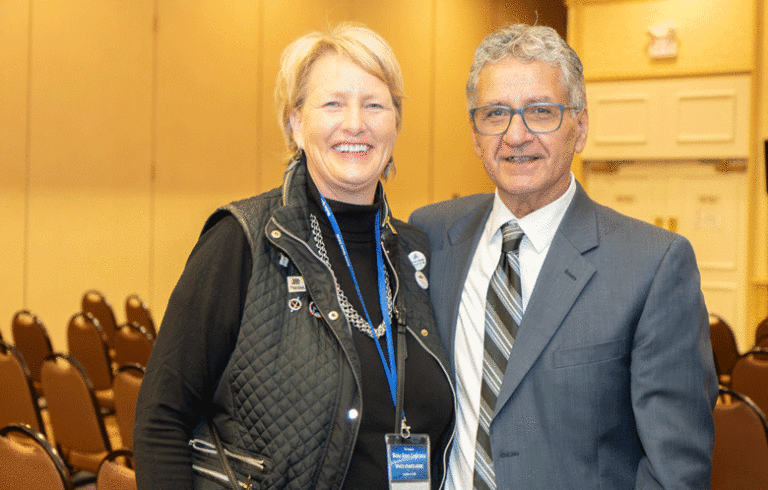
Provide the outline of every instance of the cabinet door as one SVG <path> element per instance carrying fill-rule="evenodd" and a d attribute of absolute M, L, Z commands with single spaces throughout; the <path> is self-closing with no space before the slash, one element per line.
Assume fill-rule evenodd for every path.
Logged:
<path fill-rule="evenodd" d="M 745 331 L 746 321 L 745 309 L 747 276 L 746 267 L 746 174 L 742 172 L 719 173 L 711 165 L 677 169 L 679 173 L 669 178 L 669 216 L 678 222 L 678 232 L 689 239 L 693 246 L 702 278 L 702 287 L 709 311 L 722 316 L 733 327 L 739 344 L 744 351 L 748 348 L 751 340 Z"/>
<path fill-rule="evenodd" d="M 658 226 L 666 227 L 666 220 L 668 212 L 667 193 L 667 182 L 659 179 L 650 173 L 643 171 L 635 166 L 624 166 L 616 173 L 588 173 L 588 187 L 590 196 L 598 202 L 607 206 L 623 214 L 634 217 Z"/>
<path fill-rule="evenodd" d="M 750 79 L 747 75 L 694 78 L 608 82 L 593 82 L 586 85 L 590 120 L 590 129 L 587 144 L 582 156 L 583 160 L 619 160 L 744 158 L 748 157 L 748 142 Z"/>

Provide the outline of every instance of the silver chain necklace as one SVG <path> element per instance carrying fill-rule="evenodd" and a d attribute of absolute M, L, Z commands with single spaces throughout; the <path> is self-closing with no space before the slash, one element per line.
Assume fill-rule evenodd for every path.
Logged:
<path fill-rule="evenodd" d="M 363 318 L 362 318 L 351 304 L 338 283 L 334 274 L 334 280 L 337 297 L 341 307 L 349 323 L 353 325 L 359 330 L 374 339 L 383 336 L 386 332 L 386 327 L 384 321 L 375 329 L 375 335 L 370 324 Z M 318 254 L 323 262 L 329 269 L 333 270 L 330 263 L 317 218 L 312 214 L 310 214 L 310 219 L 313 237 L 318 250 Z M 389 275 L 385 266 L 384 273 L 384 278 L 386 286 L 386 297 L 389 317 L 391 318 L 393 309 L 392 304 L 392 294 L 389 282 Z"/>

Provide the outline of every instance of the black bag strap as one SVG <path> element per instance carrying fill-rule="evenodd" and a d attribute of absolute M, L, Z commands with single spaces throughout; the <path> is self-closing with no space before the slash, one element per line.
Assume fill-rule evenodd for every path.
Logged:
<path fill-rule="evenodd" d="M 224 448 L 219 435 L 218 431 L 214 425 L 211 417 L 207 417 L 207 423 L 217 449 L 218 456 L 224 470 L 229 480 L 229 483 L 232 490 L 240 490 L 240 486 L 238 481 L 235 476 L 224 451 Z"/>
<path fill-rule="evenodd" d="M 397 380 L 395 433 L 402 435 L 407 438 L 410 437 L 410 427 L 402 425 L 405 419 L 403 412 L 404 396 L 405 368 L 405 363 L 407 356 L 406 322 L 405 319 L 406 315 L 405 308 L 401 305 L 397 305 L 394 310 L 397 324 L 397 357 L 396 361 L 397 369 Z"/>

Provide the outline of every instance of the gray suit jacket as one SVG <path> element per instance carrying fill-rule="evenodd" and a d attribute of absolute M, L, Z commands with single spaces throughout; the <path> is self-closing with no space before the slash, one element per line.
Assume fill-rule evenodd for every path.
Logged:
<path fill-rule="evenodd" d="M 497 484 L 500 489 L 709 489 L 714 433 L 712 411 L 717 395 L 717 382 L 710 343 L 707 313 L 700 287 L 700 278 L 692 248 L 685 238 L 620 214 L 591 200 L 578 183 L 577 191 L 555 235 L 528 304 L 505 373 L 490 432 Z M 461 294 L 476 246 L 492 207 L 493 195 L 484 193 L 435 204 L 414 211 L 410 220 L 426 233 L 431 245 L 430 291 L 440 334 L 454 364 L 453 344 Z"/>

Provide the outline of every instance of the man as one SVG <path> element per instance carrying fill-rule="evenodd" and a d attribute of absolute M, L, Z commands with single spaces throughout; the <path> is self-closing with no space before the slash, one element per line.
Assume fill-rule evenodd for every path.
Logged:
<path fill-rule="evenodd" d="M 511 25 L 488 36 L 477 49 L 466 90 L 475 149 L 496 189 L 494 194 L 468 196 L 415 210 L 410 219 L 427 233 L 432 250 L 431 295 L 439 330 L 455 368 L 457 392 L 457 430 L 449 463 L 448 488 L 561 489 L 709 489 L 714 433 L 712 413 L 718 390 L 705 308 L 693 249 L 685 238 L 617 213 L 591 200 L 569 170 L 573 156 L 584 149 L 589 127 L 582 65 L 574 51 L 550 27 Z M 512 250 L 502 256 L 502 227 L 503 226 Z"/>

